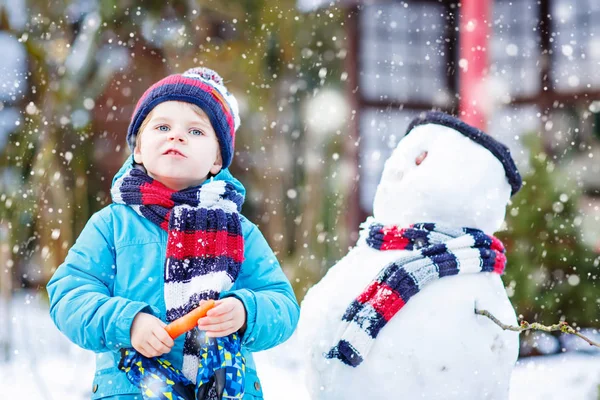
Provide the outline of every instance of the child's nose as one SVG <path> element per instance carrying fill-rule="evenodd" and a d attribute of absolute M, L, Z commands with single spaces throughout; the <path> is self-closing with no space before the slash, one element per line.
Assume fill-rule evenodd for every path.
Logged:
<path fill-rule="evenodd" d="M 172 129 L 168 138 L 170 142 L 171 141 L 185 142 L 186 138 L 185 132 L 181 132 L 183 131 L 179 129 Z"/>

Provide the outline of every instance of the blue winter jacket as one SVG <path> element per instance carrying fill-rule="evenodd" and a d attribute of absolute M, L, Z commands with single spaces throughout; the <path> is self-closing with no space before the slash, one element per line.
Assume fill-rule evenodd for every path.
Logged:
<path fill-rule="evenodd" d="M 70 250 L 64 262 L 57 270 L 47 286 L 50 302 L 50 314 L 58 328 L 73 342 L 96 353 L 96 372 L 92 388 L 92 398 L 141 399 L 140 392 L 117 367 L 120 357 L 119 348 L 131 348 L 130 329 L 135 315 L 141 311 L 153 314 L 165 322 L 166 318 L 163 277 L 167 236 L 166 232 L 125 205 L 111 204 L 93 215 Z M 243 353 L 246 359 L 246 372 L 245 399 L 263 399 L 262 392 L 251 352 L 272 348 L 288 339 L 296 327 L 299 314 L 299 307 L 289 282 L 264 237 L 253 223 L 242 216 L 241 220 L 245 244 L 245 256 L 239 276 L 230 291 L 221 293 L 221 297 L 234 296 L 243 302 L 247 313 L 247 327 L 242 339 Z M 180 336 L 170 352 L 162 356 L 179 369 L 182 365 L 184 336 Z M 223 170 L 214 178 L 231 182 L 243 196 L 246 189 L 227 170 Z M 112 182 L 132 166 L 132 157 L 129 157 Z"/>

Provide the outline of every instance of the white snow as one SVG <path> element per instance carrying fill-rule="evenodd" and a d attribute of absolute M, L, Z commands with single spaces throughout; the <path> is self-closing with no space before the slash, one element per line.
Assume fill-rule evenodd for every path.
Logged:
<path fill-rule="evenodd" d="M 94 371 L 94 353 L 82 349 L 71 343 L 55 328 L 48 314 L 48 307 L 39 295 L 17 295 L 12 304 L 10 322 L 11 336 L 14 340 L 10 361 L 6 362 L 0 352 L 0 386 L 3 398 L 80 400 L 89 399 Z M 559 355 L 529 358 L 518 362 L 511 380 L 510 400 L 560 400 L 565 399 L 594 400 L 598 398 L 600 379 L 600 356 L 596 353 L 568 353 Z M 299 356 L 302 350 L 295 335 L 289 341 L 266 352 L 254 353 L 266 400 L 278 399 L 299 400 L 308 400 L 309 396 L 304 386 L 304 375 L 300 365 Z M 0 324 L 6 323 L 7 316 L 4 308 L 0 308 Z"/>
<path fill-rule="evenodd" d="M 57 330 L 50 318 L 47 301 L 41 296 L 31 292 L 18 294 L 13 300 L 10 309 L 6 308 L 4 303 L 0 309 L 0 322 L 3 326 L 0 344 L 5 338 L 8 331 L 12 341 L 9 353 L 9 361 L 4 360 L 6 355 L 0 352 L 0 388 L 2 388 L 2 398 L 43 399 L 90 399 L 95 362 L 93 353 L 82 349 L 72 343 Z"/>

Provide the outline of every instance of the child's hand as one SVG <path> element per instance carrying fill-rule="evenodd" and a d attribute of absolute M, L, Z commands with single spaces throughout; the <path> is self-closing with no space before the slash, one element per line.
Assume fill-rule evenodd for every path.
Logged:
<path fill-rule="evenodd" d="M 170 352 L 174 342 L 165 329 L 166 324 L 151 314 L 140 312 L 134 318 L 131 328 L 131 341 L 133 348 L 146 357 L 150 358 L 160 356 L 165 353 Z"/>
<path fill-rule="evenodd" d="M 242 329 L 241 335 L 246 327 L 246 311 L 242 302 L 238 299 L 234 297 L 227 297 L 216 301 L 214 307 L 208 311 L 206 316 L 198 320 L 198 329 L 206 331 L 207 337 L 223 337 Z"/>

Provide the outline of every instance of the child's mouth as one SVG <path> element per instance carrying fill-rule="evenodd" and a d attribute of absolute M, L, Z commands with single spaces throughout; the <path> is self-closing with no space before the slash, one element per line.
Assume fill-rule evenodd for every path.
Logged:
<path fill-rule="evenodd" d="M 164 155 L 168 155 L 180 157 L 185 157 L 182 153 L 174 149 L 170 149 L 164 153 Z"/>

